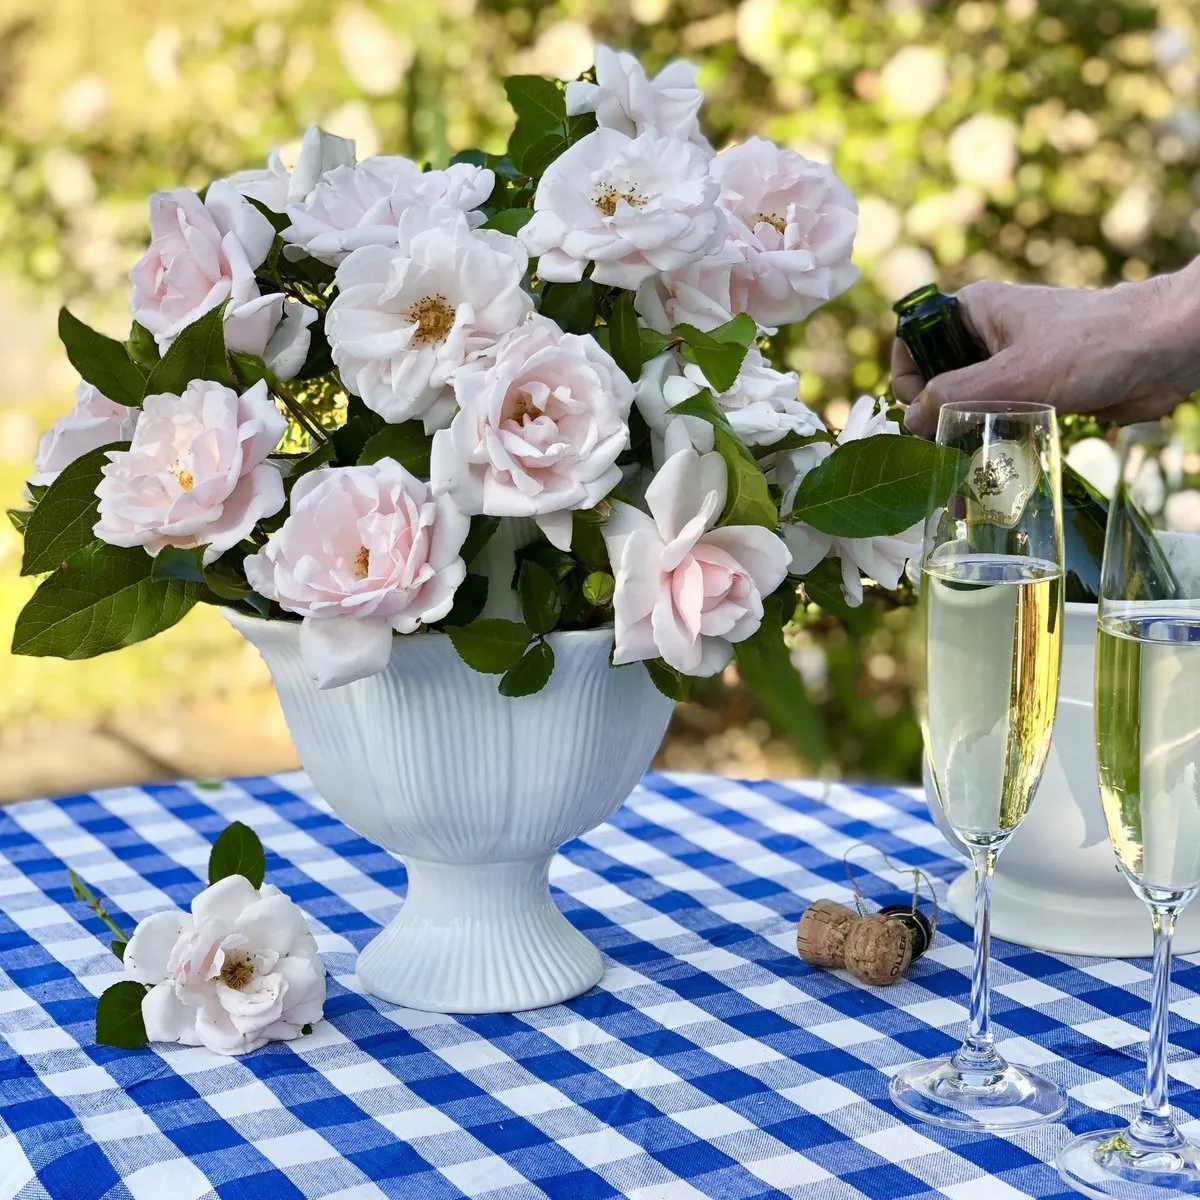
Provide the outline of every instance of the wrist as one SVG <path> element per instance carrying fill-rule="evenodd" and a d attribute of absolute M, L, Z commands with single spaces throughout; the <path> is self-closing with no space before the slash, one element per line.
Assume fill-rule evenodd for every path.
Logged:
<path fill-rule="evenodd" d="M 1165 388 L 1177 396 L 1186 396 L 1200 388 L 1200 257 L 1184 269 L 1131 286 L 1129 296 L 1144 332 L 1144 348 L 1149 361 L 1158 365 L 1154 373 Z"/>

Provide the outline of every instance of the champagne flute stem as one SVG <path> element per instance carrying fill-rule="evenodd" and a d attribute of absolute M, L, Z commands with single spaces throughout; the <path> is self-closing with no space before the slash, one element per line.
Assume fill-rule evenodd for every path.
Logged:
<path fill-rule="evenodd" d="M 998 850 L 989 846 L 971 846 L 976 888 L 976 906 L 974 932 L 974 957 L 971 989 L 968 1033 L 963 1046 L 955 1057 L 957 1065 L 965 1069 L 990 1069 L 1003 1065 L 995 1048 L 990 1022 L 990 984 L 989 980 L 991 885 Z"/>
<path fill-rule="evenodd" d="M 1169 1144 L 1180 1140 L 1172 1120 L 1168 1092 L 1167 1057 L 1168 1043 L 1169 997 L 1172 945 L 1177 913 L 1175 907 L 1152 905 L 1151 910 L 1154 935 L 1154 945 L 1151 1016 L 1150 1020 L 1146 1078 L 1141 1110 L 1132 1125 L 1132 1131 L 1139 1140 L 1152 1143 Z"/>

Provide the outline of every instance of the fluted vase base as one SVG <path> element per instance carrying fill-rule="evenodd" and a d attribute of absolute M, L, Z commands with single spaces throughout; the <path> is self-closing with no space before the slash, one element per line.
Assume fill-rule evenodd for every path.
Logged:
<path fill-rule="evenodd" d="M 400 912 L 360 954 L 356 971 L 366 993 L 406 1007 L 434 1012 L 475 1013 L 523 1011 L 560 1003 L 586 992 L 600 981 L 604 968 L 600 954 L 561 914 L 548 889 L 549 856 L 526 862 L 462 865 L 406 860 L 409 882 L 407 897 Z"/>

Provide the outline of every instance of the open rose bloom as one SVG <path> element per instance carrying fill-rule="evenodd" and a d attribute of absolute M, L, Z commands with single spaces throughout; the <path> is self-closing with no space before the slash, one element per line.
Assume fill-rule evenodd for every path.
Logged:
<path fill-rule="evenodd" d="M 194 899 L 191 914 L 176 910 L 159 911 L 140 921 L 122 956 L 127 978 L 150 987 L 141 1003 L 148 1040 L 202 1046 L 222 1055 L 239 1055 L 255 1050 L 271 1040 L 294 1040 L 321 1018 L 326 995 L 326 976 L 305 918 L 296 904 L 271 884 L 257 889 L 242 875 L 231 875 L 211 885 Z"/>
<path fill-rule="evenodd" d="M 864 578 L 894 587 L 917 546 L 917 513 L 870 526 L 855 489 L 879 494 L 917 448 L 871 397 L 859 401 L 839 437 L 800 398 L 803 381 L 773 354 L 776 328 L 801 320 L 852 285 L 856 202 L 833 168 L 759 138 L 717 147 L 707 141 L 695 68 L 671 61 L 648 73 L 633 55 L 598 46 L 594 73 L 564 86 L 519 77 L 509 83 L 517 118 L 507 157 L 466 151 L 429 166 L 391 153 L 358 159 L 353 144 L 312 126 L 292 149 L 194 192 L 180 187 L 150 198 L 148 247 L 131 272 L 132 331 L 126 344 L 89 337 L 69 320 L 62 333 L 84 378 L 74 409 L 45 436 L 30 483 L 29 540 L 62 548 L 62 566 L 40 586 L 86 614 L 118 588 L 103 621 L 39 625 L 35 603 L 17 623 L 17 652 L 74 656 L 117 648 L 165 630 L 199 601 L 222 603 L 249 619 L 292 623 L 314 688 L 337 688 L 383 671 L 399 638 L 448 637 L 468 666 L 502 675 L 494 640 L 550 663 L 558 630 L 612 629 L 614 665 L 646 663 L 660 688 L 682 695 L 688 677 L 766 662 L 763 700 L 778 711 L 798 696 L 784 633 L 810 574 L 834 572 L 850 602 L 861 600 Z M 310 997 L 297 952 L 233 911 L 270 911 L 272 897 L 203 900 L 187 927 L 160 919 L 130 951 L 155 991 L 151 1017 L 165 1036 L 242 1049 L 294 1023 L 289 997 Z M 808 502 L 816 488 L 846 504 Z M 863 459 L 863 439 L 888 439 Z"/>

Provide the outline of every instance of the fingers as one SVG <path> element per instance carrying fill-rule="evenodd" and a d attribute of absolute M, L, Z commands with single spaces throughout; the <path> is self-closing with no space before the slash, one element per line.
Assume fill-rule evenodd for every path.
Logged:
<path fill-rule="evenodd" d="M 891 355 L 892 391 L 895 398 L 902 404 L 911 404 L 918 396 L 925 386 L 925 380 L 917 368 L 908 347 L 899 337 L 893 343 Z"/>
<path fill-rule="evenodd" d="M 940 375 L 930 381 L 917 401 L 907 409 L 904 423 L 914 434 L 931 439 L 936 435 L 938 415 L 943 405 L 953 402 L 1020 402 L 1041 400 L 1034 382 L 1023 367 L 1021 355 L 1008 351 L 1002 352 L 976 365 Z"/>
<path fill-rule="evenodd" d="M 1007 343 L 1004 318 L 1006 306 L 1011 302 L 1015 289 L 1013 285 L 993 280 L 982 280 L 968 285 L 956 293 L 960 314 L 968 330 L 991 356 L 1003 349 Z"/>

